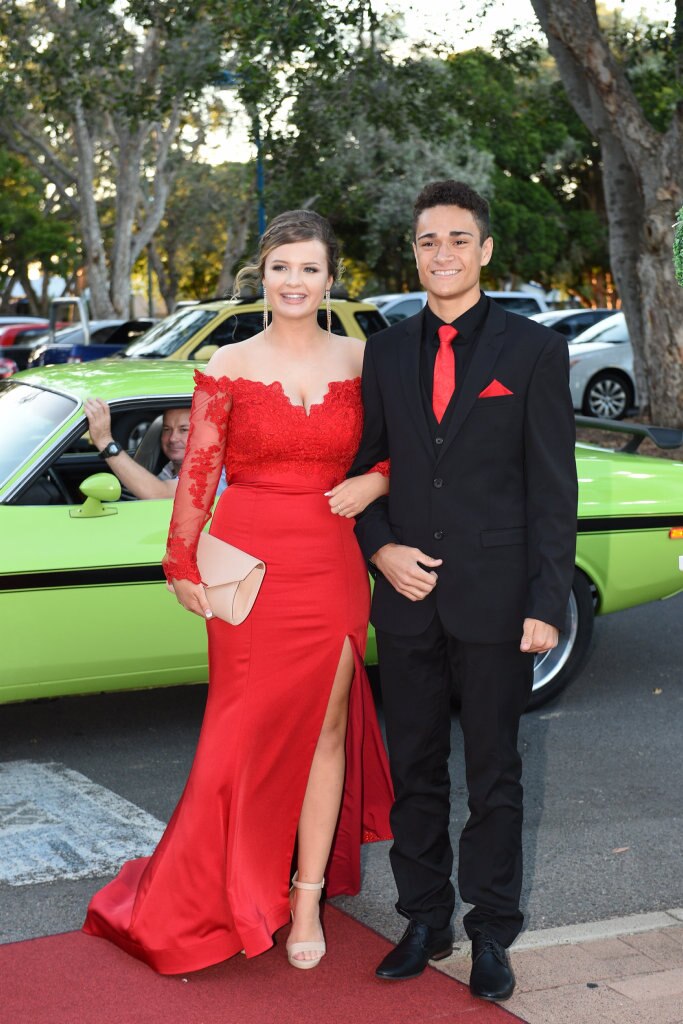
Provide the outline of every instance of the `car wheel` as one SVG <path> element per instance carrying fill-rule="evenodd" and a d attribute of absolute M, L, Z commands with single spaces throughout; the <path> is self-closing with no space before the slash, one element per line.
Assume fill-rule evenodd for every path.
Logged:
<path fill-rule="evenodd" d="M 154 418 L 147 412 L 142 412 L 124 414 L 114 420 L 112 427 L 112 433 L 116 441 L 129 453 L 135 453 Z"/>
<path fill-rule="evenodd" d="M 633 403 L 634 396 L 632 384 L 625 376 L 615 371 L 604 371 L 593 378 L 588 385 L 584 394 L 583 411 L 585 415 L 616 420 L 624 417 Z"/>
<path fill-rule="evenodd" d="M 593 631 L 594 613 L 593 595 L 589 581 L 582 572 L 576 570 L 568 604 L 564 630 L 560 635 L 557 647 L 551 651 L 535 656 L 533 687 L 527 710 L 532 710 L 543 705 L 557 696 L 577 674 L 589 649 Z"/>

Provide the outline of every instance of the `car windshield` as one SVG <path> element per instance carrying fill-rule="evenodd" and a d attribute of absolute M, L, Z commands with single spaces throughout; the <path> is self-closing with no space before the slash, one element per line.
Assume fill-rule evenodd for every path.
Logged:
<path fill-rule="evenodd" d="M 72 414 L 78 403 L 72 398 L 25 384 L 21 381 L 11 380 L 0 381 L 0 435 L 2 442 L 0 449 L 0 486 L 12 476 L 32 453 L 43 445 L 52 432 Z"/>
<path fill-rule="evenodd" d="M 508 311 L 521 315 L 527 315 L 539 312 L 539 304 L 535 297 L 531 296 L 509 296 L 497 294 L 491 297 Z"/>
<path fill-rule="evenodd" d="M 215 310 L 198 307 L 187 307 L 166 318 L 146 332 L 142 337 L 131 344 L 120 354 L 124 358 L 163 358 L 172 354 L 219 314 Z"/>
<path fill-rule="evenodd" d="M 629 340 L 628 328 L 623 313 L 617 313 L 609 318 L 591 326 L 574 338 L 573 345 L 597 341 L 603 343 L 619 344 Z"/>
<path fill-rule="evenodd" d="M 357 310 L 354 315 L 363 333 L 367 339 L 373 334 L 384 329 L 388 325 L 382 314 L 374 310 Z"/>

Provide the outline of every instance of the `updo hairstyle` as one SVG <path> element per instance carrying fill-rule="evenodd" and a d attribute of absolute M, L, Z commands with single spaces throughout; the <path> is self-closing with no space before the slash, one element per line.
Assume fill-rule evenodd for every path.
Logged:
<path fill-rule="evenodd" d="M 260 283 L 263 279 L 267 257 L 272 251 L 280 246 L 308 240 L 318 240 L 324 245 L 327 256 L 327 272 L 333 279 L 333 283 L 339 279 L 343 270 L 339 252 L 339 245 L 328 221 L 316 212 L 309 210 L 292 210 L 278 215 L 268 225 L 260 240 L 256 263 L 244 266 L 238 273 L 235 280 L 235 296 L 239 296 L 241 290 L 246 281 Z"/>

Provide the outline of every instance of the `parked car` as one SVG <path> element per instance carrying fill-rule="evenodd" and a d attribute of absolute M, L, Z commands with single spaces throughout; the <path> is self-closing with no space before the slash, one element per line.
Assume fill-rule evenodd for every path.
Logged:
<path fill-rule="evenodd" d="M 5 379 L 18 372 L 18 366 L 13 360 L 0 356 L 0 379 Z"/>
<path fill-rule="evenodd" d="M 246 340 L 263 329 L 263 303 L 261 299 L 251 300 L 216 300 L 183 307 L 161 321 L 141 338 L 129 346 L 121 354 L 125 359 L 156 358 L 207 360 L 223 345 Z M 364 339 L 387 326 L 384 317 L 371 304 L 339 299 L 331 299 L 332 332 L 339 335 L 355 336 Z M 326 325 L 326 310 L 321 306 L 318 317 L 322 327 Z"/>
<path fill-rule="evenodd" d="M 109 360 L 95 364 L 56 366 L 21 373 L 0 384 L 0 536 L 12 539 L 0 549 L 0 621 L 2 625 L 2 657 L 0 661 L 0 703 L 38 697 L 196 682 L 207 678 L 205 629 L 200 619 L 185 612 L 167 593 L 160 564 L 171 512 L 171 500 L 121 500 L 119 485 L 88 440 L 83 402 L 94 391 L 107 397 L 112 409 L 114 436 L 123 417 L 153 418 L 170 405 L 190 406 L 194 362 Z M 558 694 L 577 673 L 590 644 L 594 617 L 667 597 L 683 590 L 683 463 L 585 445 L 576 446 L 580 493 L 576 571 L 560 646 L 536 660 L 532 708 Z M 671 448 L 683 442 L 683 432 L 618 424 L 602 425 L 634 437 L 633 447 L 646 435 Z M 375 661 L 374 634 L 369 634 L 368 661 Z"/>
<path fill-rule="evenodd" d="M 10 325 L 23 324 L 40 323 L 44 322 L 44 318 L 35 317 L 33 316 L 11 315 L 0 316 L 0 329 Z"/>
<path fill-rule="evenodd" d="M 427 293 L 423 291 L 386 294 L 368 297 L 366 301 L 374 304 L 381 312 L 390 324 L 419 313 L 426 303 L 427 299 Z M 547 304 L 542 297 L 530 292 L 514 291 L 490 291 L 486 290 L 486 294 L 495 300 L 509 311 L 522 315 L 529 315 L 547 310 Z"/>
<path fill-rule="evenodd" d="M 581 333 L 569 345 L 570 369 L 570 384 L 574 408 L 581 411 L 586 415 L 617 420 L 624 417 L 638 401 L 631 343 L 624 314 L 619 312 Z"/>
<path fill-rule="evenodd" d="M 220 346 L 245 340 L 263 329 L 263 304 L 261 299 L 251 300 L 217 300 L 201 303 L 185 304 L 116 355 L 127 360 L 151 359 L 192 360 L 207 361 Z M 331 323 L 333 333 L 365 339 L 371 334 L 387 326 L 386 321 L 376 309 L 368 304 L 338 299 L 331 299 Z M 134 411 L 119 419 L 117 441 L 130 451 L 137 449 L 150 422 L 149 417 L 142 419 Z M 326 325 L 326 308 L 319 309 L 319 321 L 322 327 Z"/>
<path fill-rule="evenodd" d="M 529 318 L 550 327 L 571 341 L 588 328 L 615 314 L 615 310 L 604 308 L 582 308 L 578 309 L 548 310 L 544 312 L 531 314 Z"/>
<path fill-rule="evenodd" d="M 130 320 L 113 319 L 89 321 L 89 339 L 82 324 L 77 323 L 56 331 L 52 342 L 48 334 L 33 340 L 33 350 L 28 358 L 27 364 L 28 368 L 59 363 L 78 363 L 111 356 L 114 352 L 124 348 L 151 328 L 157 322 L 151 318 L 139 318 Z"/>
<path fill-rule="evenodd" d="M 42 333 L 50 326 L 48 320 L 36 320 L 32 323 L 28 322 L 11 323 L 6 325 L 0 322 L 0 346 L 8 346 L 16 343 L 16 338 L 27 331 L 36 331 Z"/>

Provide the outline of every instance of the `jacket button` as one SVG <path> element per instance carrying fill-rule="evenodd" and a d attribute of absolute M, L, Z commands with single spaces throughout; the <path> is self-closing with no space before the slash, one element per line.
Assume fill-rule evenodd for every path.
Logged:
<path fill-rule="evenodd" d="M 440 488 L 442 487 L 444 482 L 442 478 L 435 478 L 433 481 L 433 486 L 436 488 Z"/>
<path fill-rule="evenodd" d="M 436 437 L 435 440 L 435 444 L 440 445 L 444 443 L 444 438 L 442 437 Z"/>
<path fill-rule="evenodd" d="M 439 540 L 443 539 L 444 533 L 444 532 L 440 530 L 436 530 L 433 535 L 434 539 Z"/>

